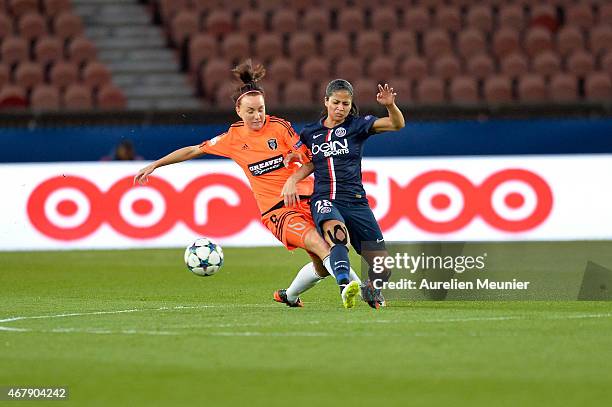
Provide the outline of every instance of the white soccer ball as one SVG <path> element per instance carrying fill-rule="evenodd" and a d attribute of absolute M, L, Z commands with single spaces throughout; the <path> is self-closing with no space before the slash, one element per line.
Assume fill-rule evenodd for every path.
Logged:
<path fill-rule="evenodd" d="M 191 272 L 199 276 L 210 276 L 214 274 L 219 270 L 223 263 L 224 258 L 222 248 L 209 238 L 202 237 L 198 239 L 186 248 L 184 256 L 184 260 L 187 267 Z"/>

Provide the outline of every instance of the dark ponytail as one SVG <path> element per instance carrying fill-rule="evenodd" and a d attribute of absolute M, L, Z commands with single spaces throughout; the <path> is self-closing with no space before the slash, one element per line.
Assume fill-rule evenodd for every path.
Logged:
<path fill-rule="evenodd" d="M 254 67 L 251 59 L 247 59 L 234 68 L 232 72 L 239 81 L 239 84 L 232 95 L 232 99 L 235 105 L 242 95 L 251 92 L 257 92 L 264 95 L 264 89 L 256 83 L 261 80 L 265 75 L 266 71 L 263 65 L 259 64 Z"/>

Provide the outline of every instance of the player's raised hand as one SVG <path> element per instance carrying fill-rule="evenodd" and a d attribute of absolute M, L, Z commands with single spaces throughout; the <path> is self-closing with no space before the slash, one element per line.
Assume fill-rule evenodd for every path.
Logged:
<path fill-rule="evenodd" d="M 134 178 L 134 185 L 138 184 L 141 185 L 145 185 L 148 181 L 148 176 L 154 171 L 156 167 L 152 164 L 151 164 L 141 169 L 140 169 Z"/>
<path fill-rule="evenodd" d="M 389 106 L 395 103 L 395 96 L 397 95 L 394 91 L 388 84 L 383 85 L 378 84 L 378 92 L 376 98 L 378 103 L 384 106 Z"/>

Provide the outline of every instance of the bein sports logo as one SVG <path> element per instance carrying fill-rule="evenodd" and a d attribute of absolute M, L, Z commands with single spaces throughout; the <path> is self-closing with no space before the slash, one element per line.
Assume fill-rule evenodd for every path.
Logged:
<path fill-rule="evenodd" d="M 43 235 L 57 240 L 68 241 L 86 238 L 106 224 L 123 237 L 138 239 L 151 239 L 159 237 L 171 230 L 180 221 L 195 233 L 216 238 L 233 236 L 241 232 L 253 221 L 260 222 L 260 215 L 249 187 L 242 179 L 226 174 L 218 173 L 205 175 L 192 180 L 180 191 L 167 181 L 151 176 L 148 186 L 133 186 L 132 176 L 119 179 L 105 193 L 87 179 L 76 176 L 59 176 L 48 179 L 38 185 L 28 197 L 27 214 L 32 225 Z M 475 185 L 462 175 L 452 171 L 438 170 L 421 173 L 405 186 L 401 186 L 390 177 L 385 193 L 369 196 L 371 206 L 376 207 L 377 200 L 388 200 L 388 210 L 378 218 L 382 231 L 388 230 L 404 218 L 425 232 L 443 234 L 456 232 L 468 226 L 477 215 L 497 231 L 514 233 L 529 231 L 543 223 L 549 217 L 553 203 L 552 191 L 546 181 L 531 171 L 519 169 L 508 169 L 493 173 L 479 185 Z M 366 184 L 377 184 L 378 173 L 364 170 L 363 179 Z M 332 208 L 321 203 L 321 208 Z"/>
<path fill-rule="evenodd" d="M 319 144 L 313 144 L 311 152 L 315 156 L 317 155 L 322 152 L 325 157 L 349 154 L 348 141 L 346 138 L 341 140 L 334 140 L 326 142 Z"/>

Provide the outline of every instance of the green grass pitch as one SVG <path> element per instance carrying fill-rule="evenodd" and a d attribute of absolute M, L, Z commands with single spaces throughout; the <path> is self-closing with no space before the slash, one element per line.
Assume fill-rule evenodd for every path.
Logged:
<path fill-rule="evenodd" d="M 281 248 L 225 248 L 225 266 L 216 276 L 204 278 L 191 275 L 182 264 L 182 250 L 85 251 L 0 253 L 0 386 L 69 386 L 70 398 L 67 402 L 23 402 L 18 405 L 135 406 L 175 405 L 232 406 L 367 406 L 541 406 L 558 405 L 593 406 L 612 405 L 612 303 L 600 302 L 399 302 L 379 311 L 371 310 L 362 302 L 354 310 L 342 310 L 335 283 L 329 278 L 303 296 L 306 307 L 294 310 L 272 302 L 272 292 L 289 284 L 299 267 L 309 261 L 303 252 L 290 253 Z"/>

